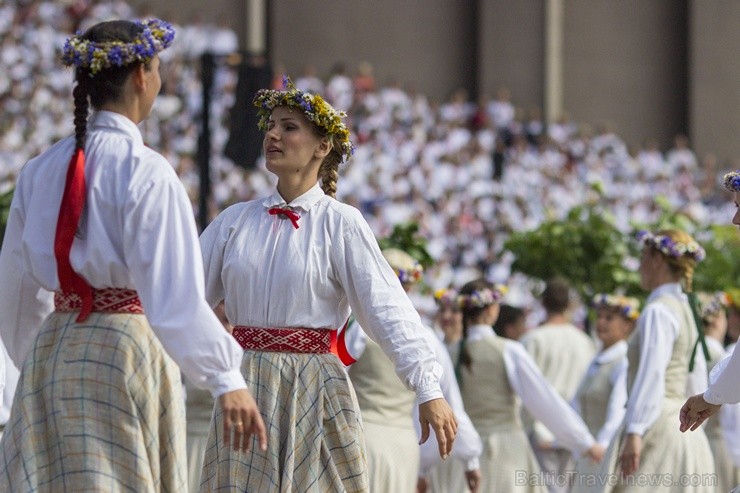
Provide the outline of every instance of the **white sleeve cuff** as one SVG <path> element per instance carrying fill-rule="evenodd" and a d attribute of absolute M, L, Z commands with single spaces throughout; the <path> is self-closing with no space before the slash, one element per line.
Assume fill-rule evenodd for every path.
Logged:
<path fill-rule="evenodd" d="M 703 395 L 705 401 L 710 404 L 716 405 L 720 405 L 724 403 L 722 396 L 708 388 Z"/>
<path fill-rule="evenodd" d="M 642 424 L 636 423 L 635 424 L 631 424 L 626 427 L 625 435 L 626 434 L 632 434 L 642 436 L 645 434 L 646 428 L 647 427 Z"/>
<path fill-rule="evenodd" d="M 479 459 L 480 458 L 477 457 L 470 459 L 466 462 L 465 472 L 474 471 L 480 469 L 480 464 Z"/>
<path fill-rule="evenodd" d="M 418 390 L 417 395 L 418 403 L 422 404 L 431 400 L 444 398 L 443 394 L 440 387 L 438 383 L 427 388 Z"/>
<path fill-rule="evenodd" d="M 236 369 L 214 376 L 206 381 L 206 388 L 210 391 L 213 398 L 217 398 L 224 393 L 240 389 L 248 388 L 240 370 Z"/>

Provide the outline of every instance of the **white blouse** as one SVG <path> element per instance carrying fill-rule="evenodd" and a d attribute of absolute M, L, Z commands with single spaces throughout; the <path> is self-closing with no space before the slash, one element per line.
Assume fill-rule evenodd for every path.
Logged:
<path fill-rule="evenodd" d="M 665 371 L 672 354 L 674 344 L 679 332 L 679 320 L 671 308 L 659 302 L 652 303 L 655 299 L 668 294 L 675 296 L 688 303 L 686 296 L 682 291 L 680 284 L 674 283 L 667 283 L 653 290 L 646 301 L 646 305 L 639 318 L 635 329 L 640 340 L 640 353 L 637 373 L 628 397 L 625 416 L 626 434 L 636 434 L 642 436 L 658 417 L 662 409 L 665 392 Z M 702 390 L 706 389 L 707 377 L 706 361 L 700 346 L 696 354 L 696 364 L 687 384 L 687 393 L 692 393 L 692 389 Z"/>
<path fill-rule="evenodd" d="M 343 326 L 351 311 L 372 340 L 378 343 L 394 364 L 397 373 L 406 386 L 415 391 L 420 402 L 442 397 L 439 381 L 442 371 L 429 344 L 421 335 L 423 328 L 420 318 L 403 289 L 396 275 L 382 255 L 376 239 L 358 210 L 326 196 L 318 184 L 289 204 L 300 216 L 297 229 L 281 216 L 268 214 L 268 208 L 287 205 L 277 191 L 269 198 L 236 204 L 220 214 L 201 235 L 206 277 L 206 298 L 212 307 L 224 300 L 227 319 L 234 325 L 261 327 L 339 328 Z"/>
<path fill-rule="evenodd" d="M 530 355 L 520 342 L 507 340 L 504 346 L 503 358 L 509 383 L 516 394 L 520 397 L 523 404 L 530 413 L 552 431 L 561 447 L 570 449 L 577 457 L 588 450 L 596 443 L 582 419 L 554 389 L 547 381 Z M 489 337 L 497 337 L 491 326 L 483 325 L 476 325 L 469 328 L 467 340 L 473 342 Z"/>
<path fill-rule="evenodd" d="M 622 340 L 602 351 L 595 357 L 584 376 L 584 380 L 591 378 L 598 370 L 600 366 L 618 360 L 609 376 L 609 381 L 612 386 L 612 391 L 609 397 L 605 422 L 595 437 L 598 443 L 606 448 L 616 433 L 624 418 L 627 395 L 626 385 L 628 362 L 626 357 L 627 349 L 627 342 Z M 579 399 L 574 398 L 571 404 L 579 415 L 581 414 Z"/>
<path fill-rule="evenodd" d="M 165 349 L 190 379 L 200 386 L 207 387 L 215 397 L 225 392 L 247 387 L 240 372 L 242 349 L 225 330 L 205 300 L 202 264 L 192 206 L 172 166 L 159 154 L 144 145 L 140 131 L 132 121 L 117 113 L 101 111 L 89 121 L 86 145 L 86 166 L 87 200 L 79 235 L 75 238 L 70 255 L 71 266 L 95 288 L 113 287 L 131 289 L 138 292 L 148 320 Z M 15 365 L 20 368 L 33 345 L 45 317 L 54 310 L 53 292 L 59 288 L 54 250 L 54 235 L 69 162 L 73 152 L 74 139 L 70 137 L 59 142 L 24 166 L 18 179 L 0 257 L 0 334 Z"/>

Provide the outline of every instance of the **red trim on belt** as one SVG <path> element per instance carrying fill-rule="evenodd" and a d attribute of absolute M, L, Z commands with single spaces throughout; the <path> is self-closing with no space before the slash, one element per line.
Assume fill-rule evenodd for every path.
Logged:
<path fill-rule="evenodd" d="M 335 330 L 331 329 L 287 328 L 271 328 L 240 326 L 235 326 L 231 334 L 245 350 L 273 352 L 309 353 L 330 353 Z"/>
<path fill-rule="evenodd" d="M 92 312 L 143 314 L 144 312 L 141 302 L 136 291 L 119 288 L 92 289 Z M 80 310 L 83 306 L 83 299 L 76 293 L 70 293 L 56 292 L 54 297 L 55 309 L 59 312 L 71 312 Z"/>

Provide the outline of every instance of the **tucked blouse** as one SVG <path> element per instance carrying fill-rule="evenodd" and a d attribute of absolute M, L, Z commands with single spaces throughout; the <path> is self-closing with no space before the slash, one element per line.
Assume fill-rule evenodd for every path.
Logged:
<path fill-rule="evenodd" d="M 206 298 L 213 307 L 224 300 L 226 317 L 234 325 L 257 327 L 297 327 L 313 329 L 342 327 L 352 311 L 362 327 L 390 358 L 405 385 L 416 392 L 420 402 L 442 397 L 439 381 L 442 371 L 429 344 L 421 335 L 423 328 L 420 318 L 403 289 L 396 275 L 382 255 L 374 235 L 358 210 L 325 195 L 318 184 L 287 205 L 277 191 L 267 198 L 233 205 L 220 214 L 200 236 L 206 275 Z M 300 215 L 297 229 L 280 215 L 271 215 L 267 211 L 274 206 L 289 207 Z"/>
<path fill-rule="evenodd" d="M 149 322 L 165 349 L 193 382 L 209 389 L 214 396 L 246 386 L 240 371 L 241 349 L 225 330 L 205 300 L 202 263 L 191 203 L 172 166 L 159 154 L 144 145 L 140 131 L 132 121 L 117 113 L 101 111 L 92 118 L 88 126 L 85 169 L 87 197 L 79 232 L 73 243 L 70 256 L 71 267 L 94 288 L 125 288 L 137 291 Z M 54 236 L 69 162 L 73 152 L 74 139 L 70 137 L 59 142 L 23 166 L 12 202 L 0 259 L 0 334 L 15 365 L 20 368 L 32 347 L 46 316 L 54 310 L 53 293 L 59 286 L 54 248 Z"/>

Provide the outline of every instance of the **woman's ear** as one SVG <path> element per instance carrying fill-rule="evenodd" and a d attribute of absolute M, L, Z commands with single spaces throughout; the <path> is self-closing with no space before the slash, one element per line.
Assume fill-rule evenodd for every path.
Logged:
<path fill-rule="evenodd" d="M 134 86 L 137 92 L 143 92 L 146 88 L 147 82 L 145 65 L 142 63 L 138 63 L 131 74 L 131 79 Z"/>
<path fill-rule="evenodd" d="M 315 156 L 322 160 L 330 153 L 332 149 L 332 145 L 329 139 L 325 137 L 323 137 L 320 143 L 315 152 Z"/>

